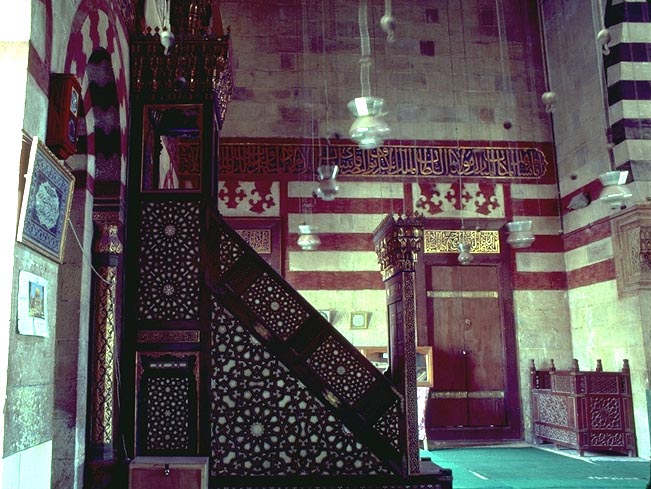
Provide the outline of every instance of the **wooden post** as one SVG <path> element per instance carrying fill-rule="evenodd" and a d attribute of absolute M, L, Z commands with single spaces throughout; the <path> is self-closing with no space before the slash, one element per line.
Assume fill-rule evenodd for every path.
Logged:
<path fill-rule="evenodd" d="M 422 243 L 423 226 L 421 216 L 387 216 L 374 233 L 373 237 L 387 294 L 387 303 L 389 323 L 389 342 L 390 378 L 404 398 L 404 415 L 401 419 L 400 434 L 401 451 L 405 454 L 402 467 L 408 475 L 420 474 L 420 462 L 418 440 L 417 384 L 416 377 L 416 315 L 415 284 L 415 265 Z"/>

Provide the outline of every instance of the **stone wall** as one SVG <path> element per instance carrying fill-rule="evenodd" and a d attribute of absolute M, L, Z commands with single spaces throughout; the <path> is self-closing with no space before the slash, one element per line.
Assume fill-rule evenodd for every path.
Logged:
<path fill-rule="evenodd" d="M 4 444 L 3 448 L 4 482 L 13 481 L 20 473 L 20 465 L 29 461 L 32 465 L 29 472 L 23 474 L 21 484 L 30 483 L 34 485 L 21 485 L 13 487 L 43 487 L 38 482 L 44 482 L 43 477 L 49 483 L 51 444 L 53 433 L 52 420 L 53 414 L 55 349 L 56 327 L 58 266 L 50 260 L 19 244 L 15 250 L 14 271 L 14 283 L 12 289 L 12 312 L 10 324 L 9 355 L 7 383 L 7 398 L 4 410 Z M 46 281 L 45 310 L 46 328 L 46 336 L 18 334 L 18 309 L 19 275 L 23 270 L 39 277 Z"/>
<path fill-rule="evenodd" d="M 384 97 L 392 140 L 462 140 L 551 141 L 549 117 L 539 100 L 545 84 L 535 8 L 517 0 L 500 2 L 502 12 L 497 12 L 494 3 L 477 1 L 451 2 L 436 0 L 425 2 L 393 2 L 392 11 L 397 23 L 394 43 L 389 42 L 378 24 L 384 12 L 384 2 L 368 1 L 368 20 L 372 66 L 370 70 L 371 95 Z M 322 2 L 257 2 L 227 0 L 220 2 L 223 24 L 230 27 L 233 43 L 236 77 L 236 86 L 222 133 L 224 137 L 277 137 L 308 138 L 312 136 L 329 137 L 336 133 L 346 137 L 353 119 L 346 105 L 361 92 L 359 59 L 361 50 L 357 3 L 326 0 Z M 503 125 L 506 119 L 513 124 L 508 129 Z"/>
<path fill-rule="evenodd" d="M 502 3 L 503 20 L 493 5 L 477 2 L 393 2 L 393 13 L 397 20 L 395 43 L 389 43 L 379 26 L 384 2 L 369 2 L 368 14 L 373 64 L 371 71 L 372 93 L 385 99 L 392 140 L 412 143 L 442 141 L 455 145 L 461 141 L 548 142 L 552 140 L 550 118 L 539 98 L 546 88 L 535 5 L 509 0 Z M 338 132 L 345 139 L 353 119 L 345 105 L 360 93 L 359 64 L 360 53 L 357 2 L 291 2 L 256 4 L 238 1 L 221 2 L 223 24 L 231 27 L 236 65 L 236 87 L 222 133 L 224 140 L 240 137 L 295 138 L 308 144 L 312 136 L 327 138 Z M 289 183 L 289 200 L 282 210 L 286 216 L 286 271 L 297 288 L 318 308 L 334 311 L 333 324 L 356 346 L 386 345 L 386 310 L 381 282 L 375 288 L 364 288 L 358 274 L 379 272 L 371 242 L 363 243 L 386 212 L 413 210 L 413 191 L 404 179 L 382 182 L 371 179 L 342 180 L 335 204 L 320 203 L 307 214 L 301 212 L 302 199 L 308 199 L 315 184 L 308 175 L 304 181 Z M 539 364 L 551 355 L 570 359 L 570 327 L 565 290 L 563 249 L 557 212 L 558 189 L 554 183 L 526 181 L 507 186 L 510 197 L 500 216 L 532 219 L 539 245 L 513 254 L 517 275 L 515 304 L 524 417 L 528 417 L 528 358 L 535 357 Z M 295 245 L 297 225 L 307 219 L 323 233 L 321 251 L 303 252 Z M 371 319 L 368 330 L 349 330 L 349 311 L 369 310 Z M 338 278 L 307 284 L 299 280 L 309 272 Z M 561 319 L 556 335 L 544 327 L 551 315 Z M 553 309 L 542 312 L 541 304 L 548 304 Z M 461 217 L 453 213 L 444 217 Z"/>
<path fill-rule="evenodd" d="M 570 316 L 572 356 L 578 359 L 582 369 L 593 370 L 597 359 L 602 359 L 604 370 L 620 370 L 624 357 L 630 360 L 639 455 L 647 458 L 649 450 L 647 398 L 648 386 L 648 362 L 644 350 L 648 333 L 643 326 L 640 304 L 636 297 L 623 297 L 618 292 L 618 282 L 624 278 L 616 268 L 615 260 L 624 256 L 634 258 L 635 250 L 615 250 L 615 233 L 611 228 L 611 220 L 621 213 L 598 201 L 601 185 L 597 182 L 599 175 L 611 169 L 606 142 L 606 130 L 609 119 L 611 124 L 618 111 L 612 109 L 607 120 L 605 107 L 609 104 L 604 92 L 619 68 L 608 68 L 609 81 L 601 77 L 600 69 L 605 59 L 596 40 L 596 33 L 602 26 L 603 13 L 592 11 L 598 4 L 587 0 L 578 2 L 555 0 L 543 4 L 548 59 L 550 88 L 557 92 L 559 101 L 553 116 L 560 193 Z M 628 185 L 634 196 L 629 203 L 643 202 L 649 194 L 647 182 L 637 181 Z M 612 29 L 613 37 L 609 47 L 612 52 L 618 52 L 618 44 L 635 41 L 622 33 L 621 27 Z M 571 199 L 582 193 L 592 202 L 586 207 L 575 209 L 568 207 Z M 648 7 L 639 2 L 617 2 L 612 8 L 624 9 L 627 3 L 637 10 Z M 648 29 L 644 23 L 637 23 L 638 29 Z M 638 30 L 631 28 L 629 32 L 633 37 Z M 557 363 L 557 368 L 566 368 L 570 366 Z"/>

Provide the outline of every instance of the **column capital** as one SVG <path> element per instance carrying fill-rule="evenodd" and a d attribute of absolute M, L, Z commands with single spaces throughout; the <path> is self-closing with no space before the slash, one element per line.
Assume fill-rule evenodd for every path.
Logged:
<path fill-rule="evenodd" d="M 415 264 L 422 246 L 423 228 L 423 217 L 416 212 L 413 215 L 388 215 L 376 229 L 373 234 L 373 238 L 382 276 L 385 281 L 400 272 L 415 272 Z"/>
<path fill-rule="evenodd" d="M 651 290 L 651 204 L 637 204 L 613 216 L 611 220 L 611 231 L 613 243 L 613 252 L 619 297 L 637 295 L 644 290 Z"/>
<path fill-rule="evenodd" d="M 98 254 L 121 255 L 123 251 L 123 245 L 119 238 L 118 234 L 122 225 L 117 214 L 111 213 L 93 213 L 93 219 L 97 232 L 93 245 L 93 251 Z"/>

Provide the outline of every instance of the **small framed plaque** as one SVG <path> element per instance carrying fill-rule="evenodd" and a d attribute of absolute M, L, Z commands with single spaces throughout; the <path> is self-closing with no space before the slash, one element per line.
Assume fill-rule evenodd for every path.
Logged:
<path fill-rule="evenodd" d="M 350 329 L 367 329 L 369 325 L 369 313 L 365 311 L 356 311 L 350 313 Z"/>
<path fill-rule="evenodd" d="M 20 271 L 19 277 L 18 300 L 18 333 L 24 335 L 41 336 L 48 337 L 47 320 L 47 309 L 46 305 L 47 295 L 47 281 L 43 278 L 27 271 Z"/>

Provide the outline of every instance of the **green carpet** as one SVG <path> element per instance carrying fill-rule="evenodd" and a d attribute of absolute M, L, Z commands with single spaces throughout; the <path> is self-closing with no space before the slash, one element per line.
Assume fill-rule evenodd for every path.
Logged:
<path fill-rule="evenodd" d="M 454 489 L 645 489 L 649 480 L 649 461 L 639 459 L 606 455 L 599 457 L 571 457 L 564 455 L 562 451 L 554 452 L 533 447 L 515 448 L 489 447 L 476 448 L 456 448 L 421 451 L 422 457 L 428 457 L 439 466 L 452 469 Z"/>

